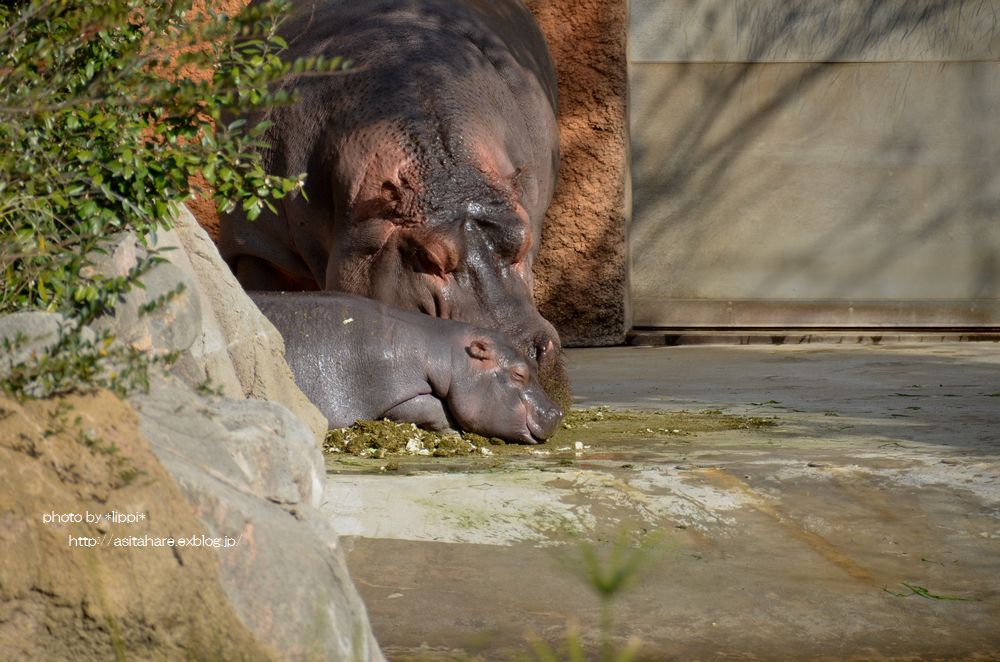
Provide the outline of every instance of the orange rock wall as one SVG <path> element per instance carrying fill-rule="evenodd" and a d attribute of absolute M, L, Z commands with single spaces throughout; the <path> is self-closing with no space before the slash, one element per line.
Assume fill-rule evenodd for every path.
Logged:
<path fill-rule="evenodd" d="M 542 27 L 556 65 L 560 98 L 559 118 L 562 161 L 555 199 L 550 208 L 535 269 L 535 298 L 542 315 L 555 325 L 567 346 L 618 344 L 623 341 L 627 323 L 626 184 L 627 143 L 626 120 L 627 73 L 626 64 L 627 0 L 525 0 Z M 218 219 L 211 201 L 195 200 L 188 205 L 212 237 L 217 236 Z M 232 12 L 245 4 L 243 0 L 215 0 L 214 7 Z"/>
<path fill-rule="evenodd" d="M 541 314 L 554 324 L 566 345 L 601 345 L 622 343 L 627 325 L 626 184 L 627 151 L 626 110 L 627 84 L 626 46 L 627 0 L 526 0 L 526 4 L 534 12 L 544 32 L 556 66 L 559 89 L 559 120 L 562 161 L 555 199 L 550 207 L 535 270 L 535 295 Z"/>
<path fill-rule="evenodd" d="M 219 229 L 219 217 L 214 203 L 210 197 L 195 196 L 186 203 L 188 207 L 199 223 L 207 232 L 213 240 L 217 241 Z M 202 11 L 207 6 L 218 12 L 223 12 L 230 16 L 238 12 L 247 5 L 249 0 L 195 0 L 193 7 L 194 12 Z M 201 186 L 205 186 L 204 180 L 195 182 Z"/>

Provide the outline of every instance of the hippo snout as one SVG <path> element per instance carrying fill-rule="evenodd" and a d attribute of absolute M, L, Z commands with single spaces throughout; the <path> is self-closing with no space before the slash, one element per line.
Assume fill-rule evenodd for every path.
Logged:
<path fill-rule="evenodd" d="M 570 404 L 569 387 L 569 382 L 563 359 L 560 339 L 554 327 L 539 315 L 537 319 L 540 329 L 535 332 L 524 354 L 536 362 L 537 368 L 537 379 L 545 393 L 563 409 L 568 408 Z M 554 425 L 559 424 L 557 419 Z"/>
<path fill-rule="evenodd" d="M 538 397 L 528 399 L 527 426 L 531 439 L 531 443 L 540 443 L 553 435 L 563 416 L 562 410 L 548 399 L 546 395 L 539 389 Z"/>

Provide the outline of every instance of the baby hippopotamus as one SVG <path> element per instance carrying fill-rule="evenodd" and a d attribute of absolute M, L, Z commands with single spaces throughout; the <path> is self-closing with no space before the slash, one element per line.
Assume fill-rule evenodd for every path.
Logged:
<path fill-rule="evenodd" d="M 249 292 L 251 298 L 284 338 L 287 361 L 300 388 L 327 417 L 331 428 L 348 426 L 359 419 L 388 419 L 434 430 L 457 429 L 520 443 L 538 443 L 551 436 L 562 417 L 562 411 L 547 397 L 537 381 L 536 366 L 524 358 L 500 332 L 394 308 L 366 298 L 328 291 L 324 292 Z"/>

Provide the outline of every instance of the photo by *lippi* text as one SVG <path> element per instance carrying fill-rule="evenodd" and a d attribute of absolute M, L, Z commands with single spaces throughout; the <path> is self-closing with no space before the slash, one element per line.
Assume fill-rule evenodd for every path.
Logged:
<path fill-rule="evenodd" d="M 104 535 L 68 535 L 67 547 L 157 548 L 162 547 L 212 548 L 220 549 L 236 547 L 242 542 L 242 533 L 234 536 L 226 535 L 215 536 L 199 533 L 188 536 L 160 536 L 144 533 L 137 535 L 123 535 L 107 532 L 107 525 L 112 524 L 125 526 L 148 522 L 148 518 L 146 512 L 122 512 L 118 511 L 92 512 L 88 510 L 83 512 L 61 512 L 51 511 L 40 514 L 42 524 L 56 526 L 79 524 L 93 525 Z"/>

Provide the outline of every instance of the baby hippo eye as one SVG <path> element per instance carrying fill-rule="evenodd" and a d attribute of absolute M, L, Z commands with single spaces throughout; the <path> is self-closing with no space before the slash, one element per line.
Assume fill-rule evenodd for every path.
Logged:
<path fill-rule="evenodd" d="M 524 366 L 515 366 L 510 371 L 510 377 L 511 381 L 518 385 L 525 386 L 528 384 L 529 378 L 529 372 Z"/>

